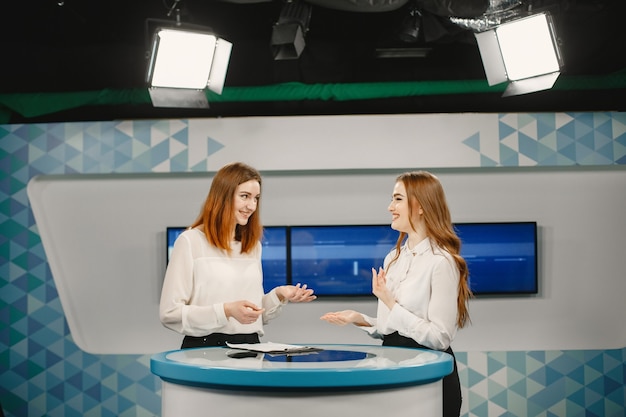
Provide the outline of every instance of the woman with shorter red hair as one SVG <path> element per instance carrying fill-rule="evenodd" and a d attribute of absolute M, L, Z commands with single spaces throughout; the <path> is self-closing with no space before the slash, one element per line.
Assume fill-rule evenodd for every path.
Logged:
<path fill-rule="evenodd" d="M 384 345 L 424 348 L 444 351 L 454 356 L 450 345 L 458 329 L 464 327 L 469 321 L 467 302 L 472 295 L 468 286 L 468 271 L 466 262 L 460 255 L 461 242 L 454 230 L 442 185 L 434 175 L 424 171 L 403 173 L 397 178 L 388 210 L 392 215 L 391 228 L 400 232 L 396 245 L 386 257 L 382 268 L 372 270 L 372 281 L 373 293 L 378 299 L 377 317 L 373 318 L 352 310 L 326 313 L 321 319 L 337 325 L 353 324 L 368 332 L 372 337 L 382 339 Z M 455 359 L 453 373 L 443 378 L 443 416 L 448 417 L 459 417 L 462 400 L 457 365 Z"/>
<path fill-rule="evenodd" d="M 185 335 L 181 348 L 212 346 L 222 346 L 228 343 L 258 343 L 263 333 L 263 325 L 278 315 L 287 302 L 309 302 L 316 298 L 312 290 L 299 284 L 279 286 L 264 295 L 261 261 L 261 241 L 263 230 L 260 220 L 259 208 L 261 193 L 261 177 L 257 170 L 243 163 L 235 162 L 222 167 L 214 177 L 206 200 L 196 221 L 176 239 L 167 268 L 160 299 L 160 319 L 164 326 Z"/>

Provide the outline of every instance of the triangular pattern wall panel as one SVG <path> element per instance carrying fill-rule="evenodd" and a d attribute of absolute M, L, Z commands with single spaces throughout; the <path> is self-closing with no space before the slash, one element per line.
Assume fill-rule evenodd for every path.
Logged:
<path fill-rule="evenodd" d="M 495 160 L 482 149 L 479 132 L 464 139 L 463 143 L 481 154 L 481 167 L 496 166 L 512 167 L 523 166 L 560 166 L 623 165 L 626 161 L 626 115 L 622 113 L 582 113 L 578 114 L 554 113 L 544 114 L 503 114 L 498 117 L 499 160 Z"/>

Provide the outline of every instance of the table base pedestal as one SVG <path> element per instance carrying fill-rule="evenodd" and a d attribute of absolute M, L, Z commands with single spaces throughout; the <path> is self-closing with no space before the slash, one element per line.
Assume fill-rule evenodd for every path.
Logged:
<path fill-rule="evenodd" d="M 442 382 L 440 381 L 413 386 L 375 390 L 341 391 L 330 392 L 324 391 L 281 391 L 279 387 L 272 391 L 253 391 L 218 389 L 189 386 L 162 381 L 162 417 L 194 417 L 198 416 L 209 417 L 241 417 L 245 416 L 266 417 L 288 416 L 299 417 L 326 417 L 344 415 L 367 417 L 436 416 L 442 416 Z"/>

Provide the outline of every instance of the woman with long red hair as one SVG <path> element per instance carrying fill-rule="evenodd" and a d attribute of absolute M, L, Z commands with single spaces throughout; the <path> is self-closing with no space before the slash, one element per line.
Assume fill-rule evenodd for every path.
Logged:
<path fill-rule="evenodd" d="M 227 343 L 258 343 L 263 333 L 263 325 L 278 315 L 287 302 L 309 302 L 316 298 L 312 289 L 298 285 L 286 285 L 277 287 L 264 294 L 261 261 L 261 240 L 263 232 L 259 211 L 262 181 L 259 172 L 251 166 L 238 162 L 223 166 L 214 177 L 207 197 L 196 221 L 176 239 L 167 268 L 160 299 L 160 320 L 166 327 L 185 335 L 181 348 L 212 346 L 221 346 Z"/>
<path fill-rule="evenodd" d="M 468 271 L 466 262 L 460 255 L 461 242 L 454 230 L 442 185 L 435 175 L 424 171 L 405 173 L 397 177 L 389 207 L 392 218 L 391 227 L 400 232 L 396 245 L 386 257 L 382 268 L 372 270 L 372 282 L 373 294 L 378 298 L 377 317 L 371 317 L 353 310 L 326 313 L 320 318 L 330 323 L 340 325 L 353 324 L 368 332 L 371 336 L 383 340 L 383 345 L 423 348 L 444 351 L 455 357 L 450 346 L 458 329 L 463 327 L 469 322 L 468 301 L 472 295 L 468 285 Z M 456 360 L 453 372 L 443 379 L 443 413 L 445 417 L 459 417 L 462 400 Z"/>

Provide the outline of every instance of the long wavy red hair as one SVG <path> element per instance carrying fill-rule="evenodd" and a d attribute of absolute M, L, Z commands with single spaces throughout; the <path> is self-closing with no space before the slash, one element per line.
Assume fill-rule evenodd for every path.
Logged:
<path fill-rule="evenodd" d="M 239 185 L 251 180 L 255 180 L 262 184 L 261 177 L 258 171 L 249 165 L 239 162 L 233 162 L 222 167 L 213 178 L 209 192 L 198 217 L 190 228 L 201 226 L 209 242 L 213 245 L 230 253 L 232 249 L 230 244 L 234 227 L 235 231 L 235 240 L 240 241 L 242 254 L 250 252 L 262 238 L 263 228 L 260 219 L 260 198 L 255 212 L 250 216 L 246 225 L 238 225 L 235 218 L 234 199 L 236 190 Z"/>
<path fill-rule="evenodd" d="M 466 261 L 460 255 L 461 241 L 454 229 L 443 187 L 436 176 L 426 171 L 416 171 L 400 174 L 395 181 L 402 182 L 405 187 L 409 206 L 414 213 L 418 206 L 422 206 L 427 236 L 438 246 L 451 254 L 460 272 L 460 278 L 458 287 L 457 304 L 458 309 L 457 320 L 457 326 L 462 329 L 470 320 L 468 306 L 469 299 L 473 296 L 468 284 L 468 269 Z M 396 243 L 396 256 L 392 263 L 398 258 L 402 244 L 408 235 L 402 231 Z M 411 220 L 411 226 L 415 228 Z"/>

